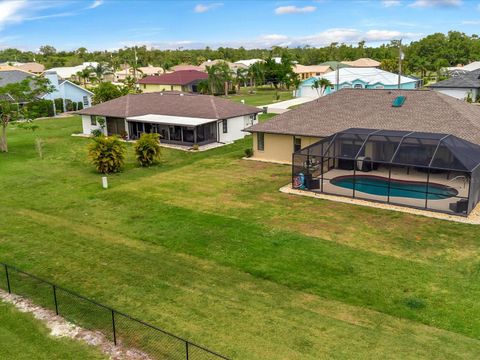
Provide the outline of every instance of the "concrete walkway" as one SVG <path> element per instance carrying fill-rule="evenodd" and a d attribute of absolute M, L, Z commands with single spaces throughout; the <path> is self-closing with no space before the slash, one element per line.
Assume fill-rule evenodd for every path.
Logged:
<path fill-rule="evenodd" d="M 292 106 L 299 105 L 315 100 L 315 98 L 303 97 L 299 97 L 301 98 L 295 98 L 288 100 L 280 102 L 268 104 L 269 105 L 257 106 L 260 108 L 267 107 L 267 112 L 270 113 L 283 113 L 289 110 L 288 108 Z"/>

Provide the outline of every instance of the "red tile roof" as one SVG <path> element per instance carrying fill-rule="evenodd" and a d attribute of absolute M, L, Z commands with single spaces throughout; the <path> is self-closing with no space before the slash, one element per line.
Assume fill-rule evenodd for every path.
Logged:
<path fill-rule="evenodd" d="M 203 95 L 184 93 L 173 91 L 167 91 L 165 92 L 157 92 L 138 94 L 131 94 L 105 102 L 77 112 L 78 114 L 125 118 L 129 117 L 146 115 L 150 114 L 200 118 L 211 119 L 223 119 L 258 113 L 262 111 L 258 108 L 238 103 L 219 97 L 207 95 Z"/>
<path fill-rule="evenodd" d="M 164 74 L 157 76 L 148 76 L 139 80 L 138 83 L 141 84 L 148 84 L 171 85 L 186 85 L 199 80 L 203 80 L 208 78 L 208 74 L 200 71 L 194 70 L 182 70 Z"/>

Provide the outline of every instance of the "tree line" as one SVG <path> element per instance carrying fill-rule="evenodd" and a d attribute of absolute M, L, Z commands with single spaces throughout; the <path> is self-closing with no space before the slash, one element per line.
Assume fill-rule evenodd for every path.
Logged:
<path fill-rule="evenodd" d="M 269 49 L 253 49 L 221 47 L 217 48 L 164 50 L 150 49 L 144 46 L 123 48 L 116 51 L 88 51 L 85 47 L 81 47 L 74 51 L 57 51 L 52 45 L 43 45 L 37 53 L 10 48 L 0 51 L 0 62 L 13 61 L 27 62 L 35 60 L 43 64 L 48 68 L 62 66 L 74 66 L 86 61 L 94 61 L 107 64 L 114 69 L 118 69 L 121 64 L 127 64 L 141 66 L 153 65 L 162 67 L 167 69 L 175 65 L 185 63 L 197 65 L 209 59 L 221 59 L 232 62 L 244 59 L 256 58 L 265 59 L 270 57 L 286 55 L 294 61 L 306 65 L 311 65 L 333 60 L 338 61 L 354 60 L 361 57 L 368 57 L 382 62 L 382 67 L 388 70 L 395 70 L 399 55 L 398 42 L 394 41 L 376 47 L 368 46 L 362 41 L 354 45 L 335 43 L 322 47 L 312 47 L 308 46 L 292 48 L 276 47 Z M 402 46 L 405 57 L 404 70 L 406 74 L 418 74 L 423 76 L 428 72 L 437 72 L 442 67 L 468 63 L 480 59 L 480 40 L 477 34 L 469 35 L 456 31 L 451 31 L 446 34 L 440 33 L 435 33 Z"/>

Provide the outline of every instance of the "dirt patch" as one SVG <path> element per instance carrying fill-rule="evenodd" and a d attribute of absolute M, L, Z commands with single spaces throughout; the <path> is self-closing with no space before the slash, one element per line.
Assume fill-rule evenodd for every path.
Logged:
<path fill-rule="evenodd" d="M 116 360 L 121 360 L 125 359 L 132 360 L 151 360 L 149 356 L 138 350 L 124 347 L 117 342 L 117 347 L 101 333 L 96 331 L 87 330 L 67 321 L 63 317 L 56 315 L 53 311 L 43 308 L 20 296 L 8 293 L 0 289 L 0 299 L 7 303 L 14 305 L 20 311 L 26 313 L 31 313 L 37 319 L 43 322 L 50 331 L 50 335 L 56 337 L 65 337 L 80 341 L 97 348 L 111 359 Z"/>

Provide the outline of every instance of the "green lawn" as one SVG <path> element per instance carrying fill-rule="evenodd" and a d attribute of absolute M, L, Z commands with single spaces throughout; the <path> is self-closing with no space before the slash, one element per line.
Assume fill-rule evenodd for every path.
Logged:
<path fill-rule="evenodd" d="M 478 226 L 447 222 L 413 215 L 283 194 L 277 189 L 289 181 L 290 167 L 241 160 L 245 148 L 251 147 L 251 138 L 207 152 L 191 153 L 164 149 L 162 165 L 144 169 L 135 166 L 130 148 L 125 172 L 109 176 L 110 190 L 101 190 L 100 175 L 94 172 L 86 157 L 88 139 L 69 137 L 82 126 L 78 118 L 39 121 L 40 128 L 34 133 L 14 128 L 9 129 L 11 153 L 0 155 L 0 189 L 2 193 L 0 225 L 0 259 L 66 286 L 234 358 L 242 359 L 395 358 L 401 359 L 478 358 L 480 354 L 480 239 Z M 39 160 L 34 147 L 35 136 L 44 139 L 44 160 Z"/>
<path fill-rule="evenodd" d="M 243 99 L 247 105 L 258 106 L 266 105 L 277 102 L 282 101 L 288 100 L 293 98 L 292 90 L 284 90 L 278 91 L 279 99 L 280 100 L 276 100 L 275 95 L 275 90 L 270 87 L 261 87 L 252 90 L 254 91 L 251 95 L 249 92 L 251 88 L 241 88 L 240 94 L 232 94 L 225 98 L 238 102 L 241 102 Z"/>
<path fill-rule="evenodd" d="M 107 359 L 97 349 L 89 346 L 78 341 L 64 338 L 55 338 L 49 335 L 49 330 L 38 320 L 34 319 L 33 315 L 19 312 L 11 305 L 0 302 L 0 358 L 3 359 L 29 360 L 34 359 L 80 359 Z"/>

